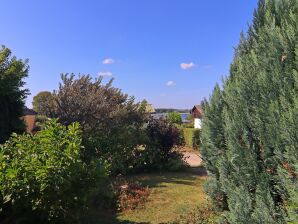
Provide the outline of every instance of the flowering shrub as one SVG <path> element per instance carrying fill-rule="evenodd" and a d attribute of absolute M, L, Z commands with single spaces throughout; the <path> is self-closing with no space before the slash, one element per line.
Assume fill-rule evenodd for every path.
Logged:
<path fill-rule="evenodd" d="M 135 182 L 136 183 L 125 182 L 127 183 L 121 184 L 118 188 L 118 210 L 123 211 L 136 209 L 138 206 L 142 206 L 147 200 L 150 194 L 150 190 L 148 187 L 144 187 L 139 184 Z"/>

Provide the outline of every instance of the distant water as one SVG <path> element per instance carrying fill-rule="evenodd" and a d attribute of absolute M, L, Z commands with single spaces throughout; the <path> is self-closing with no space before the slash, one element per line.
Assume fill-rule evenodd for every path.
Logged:
<path fill-rule="evenodd" d="M 187 120 L 187 117 L 191 114 L 187 113 L 180 113 L 181 117 L 183 122 Z"/>
<path fill-rule="evenodd" d="M 155 118 L 158 118 L 156 119 L 163 117 L 161 118 L 166 118 L 167 114 L 168 113 L 158 113 L 151 115 Z M 182 117 L 182 122 L 187 122 L 187 117 L 191 114 L 187 113 L 180 113 L 181 119 Z"/>

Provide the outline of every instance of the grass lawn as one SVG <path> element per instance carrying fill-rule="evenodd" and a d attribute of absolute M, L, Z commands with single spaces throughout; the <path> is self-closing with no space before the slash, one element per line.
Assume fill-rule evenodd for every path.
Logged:
<path fill-rule="evenodd" d="M 163 223 L 176 220 L 182 215 L 187 213 L 196 208 L 206 205 L 206 196 L 203 190 L 203 185 L 207 177 L 203 175 L 197 175 L 201 172 L 200 168 L 190 169 L 184 172 L 164 172 L 156 174 L 147 174 L 131 176 L 131 179 L 139 181 L 142 185 L 149 186 L 151 190 L 151 193 L 145 205 L 131 211 L 127 211 L 122 213 L 114 214 L 113 217 L 106 214 L 103 214 L 107 217 L 97 223 L 111 223 L 148 223 L 152 224 Z"/>

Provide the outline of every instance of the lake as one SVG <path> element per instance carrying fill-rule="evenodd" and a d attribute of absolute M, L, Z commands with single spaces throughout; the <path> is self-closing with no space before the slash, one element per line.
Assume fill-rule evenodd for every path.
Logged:
<path fill-rule="evenodd" d="M 155 113 L 157 114 L 152 114 L 153 117 L 157 119 L 162 118 L 160 117 L 165 118 L 166 118 L 166 117 L 168 113 Z M 179 113 L 182 119 L 182 122 L 188 122 L 187 117 L 191 114 L 187 113 Z"/>

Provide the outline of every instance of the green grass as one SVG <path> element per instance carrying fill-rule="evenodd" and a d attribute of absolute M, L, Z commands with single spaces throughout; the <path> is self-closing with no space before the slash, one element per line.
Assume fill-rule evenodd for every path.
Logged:
<path fill-rule="evenodd" d="M 160 223 L 164 223 L 177 220 L 182 215 L 184 215 L 192 211 L 198 207 L 205 206 L 207 203 L 206 196 L 202 188 L 207 177 L 198 175 L 198 170 L 200 173 L 200 168 L 196 168 L 194 169 L 190 169 L 185 172 L 164 172 L 156 174 L 147 174 L 131 176 L 128 179 L 136 180 L 143 185 L 150 187 L 151 193 L 146 203 L 137 209 L 116 214 L 106 212 L 102 213 L 98 212 L 97 217 L 102 217 L 97 223 L 109 224 L 116 223 L 132 223 L 136 224 L 145 223 L 155 224 Z"/>

